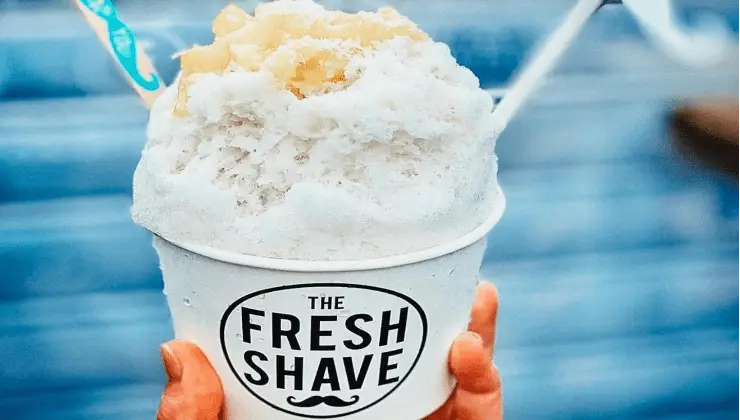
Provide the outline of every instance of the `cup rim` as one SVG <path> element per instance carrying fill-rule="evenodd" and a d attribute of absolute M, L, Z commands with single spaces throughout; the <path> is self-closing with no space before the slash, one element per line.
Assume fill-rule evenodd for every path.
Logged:
<path fill-rule="evenodd" d="M 441 257 L 450 254 L 474 244 L 485 236 L 500 220 L 504 213 L 506 205 L 506 200 L 501 188 L 497 186 L 493 208 L 483 223 L 473 230 L 455 240 L 423 250 L 402 254 L 376 258 L 357 260 L 310 261 L 263 257 L 247 254 L 225 251 L 212 247 L 192 243 L 173 241 L 155 233 L 155 236 L 172 245 L 202 256 L 221 262 L 242 266 L 280 271 L 295 272 L 343 272 L 376 270 L 413 264 Z"/>

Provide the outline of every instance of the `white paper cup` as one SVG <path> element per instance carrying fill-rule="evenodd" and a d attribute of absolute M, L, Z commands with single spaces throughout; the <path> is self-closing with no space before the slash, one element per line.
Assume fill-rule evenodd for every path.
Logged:
<path fill-rule="evenodd" d="M 499 190 L 496 205 L 487 220 L 475 230 L 453 242 L 419 252 L 371 260 L 322 262 L 269 259 L 223 252 L 207 247 L 172 243 L 155 236 L 154 245 L 159 255 L 176 337 L 194 342 L 205 352 L 222 381 L 226 396 L 226 420 L 332 419 L 367 420 L 412 420 L 422 418 L 442 405 L 452 392 L 455 383 L 448 371 L 448 352 L 453 341 L 467 326 L 485 245 L 485 234 L 501 219 L 505 206 L 503 195 Z"/>

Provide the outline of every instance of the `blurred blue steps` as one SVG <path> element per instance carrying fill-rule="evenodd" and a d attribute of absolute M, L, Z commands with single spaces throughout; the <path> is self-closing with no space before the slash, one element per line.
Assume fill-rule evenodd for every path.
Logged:
<path fill-rule="evenodd" d="M 677 156 L 668 139 L 667 114 L 676 98 L 738 92 L 737 55 L 713 70 L 680 69 L 644 42 L 637 27 L 619 7 L 601 12 L 552 78 L 499 140 L 500 179 L 510 205 L 503 220 L 492 232 L 481 274 L 497 283 L 502 297 L 496 362 L 504 375 L 507 417 L 529 419 L 609 419 L 720 420 L 736 418 L 738 403 L 738 258 L 738 186 Z M 0 2 L 0 414 L 15 420 L 124 420 L 153 419 L 164 381 L 157 345 L 172 336 L 158 265 L 149 234 L 129 220 L 131 177 L 145 139 L 146 113 L 79 16 L 64 2 L 14 1 L 28 9 L 6 13 Z M 532 1 L 512 7 L 487 2 L 398 2 L 401 11 L 412 16 L 436 38 L 448 42 L 457 58 L 476 72 L 485 87 L 501 88 L 540 37 L 553 27 L 572 0 Z M 157 18 L 135 1 L 120 0 L 122 13 L 147 47 L 166 80 L 171 80 L 177 67 L 170 54 L 190 44 L 205 41 L 211 36 L 203 18 L 221 5 L 196 1 L 157 2 Z M 721 0 L 678 0 L 682 15 L 691 21 L 699 9 L 718 10 L 737 32 L 738 3 Z M 373 0 L 335 0 L 348 8 L 358 8 Z"/>

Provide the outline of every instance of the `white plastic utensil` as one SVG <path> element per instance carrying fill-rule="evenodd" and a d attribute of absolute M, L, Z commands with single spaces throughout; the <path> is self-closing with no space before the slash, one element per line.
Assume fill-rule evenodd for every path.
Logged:
<path fill-rule="evenodd" d="M 146 106 L 150 108 L 157 97 L 163 93 L 166 87 L 163 81 L 158 74 L 151 59 L 138 42 L 132 30 L 122 21 L 114 4 L 111 0 L 76 0 L 74 3 L 81 12 L 99 39 L 117 63 L 130 84 L 139 95 Z"/>

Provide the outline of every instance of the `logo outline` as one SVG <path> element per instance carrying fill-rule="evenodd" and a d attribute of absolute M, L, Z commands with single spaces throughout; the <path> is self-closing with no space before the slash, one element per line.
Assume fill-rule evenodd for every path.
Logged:
<path fill-rule="evenodd" d="M 243 387 L 258 400 L 276 410 L 294 416 L 313 419 L 331 419 L 349 416 L 371 408 L 387 398 L 399 388 L 412 373 L 419 361 L 424 351 L 428 335 L 428 320 L 422 307 L 413 299 L 399 292 L 374 286 L 346 283 L 307 283 L 273 287 L 256 291 L 239 298 L 228 306 L 221 319 L 219 332 L 222 352 L 231 371 Z M 243 303 L 255 297 L 281 291 L 308 288 L 319 288 L 321 287 L 351 289 L 361 289 L 388 294 L 401 299 L 412 305 L 419 315 L 422 325 L 421 341 L 417 355 L 404 376 L 391 389 L 378 399 L 367 405 L 346 413 L 330 415 L 316 415 L 299 413 L 282 408 L 271 402 L 249 387 L 233 365 L 226 348 L 225 334 L 226 324 L 233 311 Z"/>

